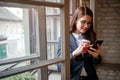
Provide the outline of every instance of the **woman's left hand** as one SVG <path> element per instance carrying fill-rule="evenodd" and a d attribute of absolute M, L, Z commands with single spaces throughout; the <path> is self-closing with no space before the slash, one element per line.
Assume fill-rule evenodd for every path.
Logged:
<path fill-rule="evenodd" d="M 98 55 L 100 55 L 101 48 L 99 44 L 97 44 L 98 49 L 93 48 L 91 47 L 89 51 L 88 49 L 88 53 L 94 57 L 94 58 L 98 58 Z"/>

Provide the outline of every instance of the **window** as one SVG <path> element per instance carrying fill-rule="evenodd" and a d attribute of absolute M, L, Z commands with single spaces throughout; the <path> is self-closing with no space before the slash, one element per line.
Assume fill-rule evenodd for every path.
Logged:
<path fill-rule="evenodd" d="M 61 0 L 54 0 L 38 1 L 34 0 L 28 1 L 21 1 L 11 0 L 13 1 L 7 0 L 8 1 L 1 0 L 0 3 L 0 21 L 1 25 L 0 42 L 0 48 L 2 52 L 0 55 L 0 78 L 5 78 L 9 76 L 14 76 L 15 74 L 19 74 L 24 72 L 28 72 L 35 75 L 36 80 L 48 80 L 48 67 L 54 65 L 58 63 L 62 63 L 62 70 L 61 75 L 62 75 L 61 79 L 64 80 L 69 80 L 69 58 L 65 57 L 70 55 L 64 53 L 69 53 L 69 48 L 68 41 L 65 41 L 65 39 L 69 38 L 68 33 L 69 35 L 69 8 L 68 4 L 68 0 L 64 0 L 62 3 Z M 56 55 L 55 55 L 57 47 L 57 41 L 59 36 L 63 37 L 62 38 L 62 43 L 66 45 L 62 45 L 63 52 L 63 56 L 60 58 L 56 58 Z M 2 54 L 4 54 L 6 55 L 2 55 Z"/>
<path fill-rule="evenodd" d="M 60 36 L 60 9 L 59 8 L 47 7 L 46 7 L 45 11 L 46 9 L 46 28 L 47 42 L 48 42 L 47 45 L 47 49 L 48 53 L 47 51 L 48 55 L 47 54 L 49 60 L 50 59 L 56 58 L 56 55 L 57 51 L 56 53 L 57 48 L 58 44 L 57 46 L 58 39 Z"/>

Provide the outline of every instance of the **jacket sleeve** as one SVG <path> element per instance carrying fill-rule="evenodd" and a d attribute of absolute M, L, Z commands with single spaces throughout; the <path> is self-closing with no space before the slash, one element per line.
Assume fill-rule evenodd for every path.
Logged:
<path fill-rule="evenodd" d="M 59 38 L 58 46 L 57 53 L 57 57 L 61 57 L 62 53 L 61 52 L 61 38 Z M 70 59 L 72 59 L 72 53 L 70 53 Z M 72 52 L 71 48 L 70 51 L 71 52 Z"/>
<path fill-rule="evenodd" d="M 57 57 L 61 57 L 61 38 L 59 38 L 58 45 L 57 53 Z"/>
<path fill-rule="evenodd" d="M 98 55 L 98 58 L 93 58 L 93 63 L 96 64 L 100 64 L 102 62 L 102 58 L 101 55 Z"/>
<path fill-rule="evenodd" d="M 57 53 L 57 57 L 61 57 L 62 53 L 61 55 L 61 38 L 59 38 L 58 45 Z M 57 65 L 57 69 L 60 73 L 61 71 L 61 63 L 58 63 Z"/>

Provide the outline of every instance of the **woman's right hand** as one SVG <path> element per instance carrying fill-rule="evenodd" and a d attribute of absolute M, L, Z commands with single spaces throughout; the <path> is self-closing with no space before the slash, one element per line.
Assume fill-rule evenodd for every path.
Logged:
<path fill-rule="evenodd" d="M 89 43 L 83 43 L 79 45 L 77 49 L 76 47 L 76 51 L 75 49 L 72 54 L 73 58 L 74 58 L 80 54 L 83 53 L 87 53 L 88 49 L 90 45 Z"/>

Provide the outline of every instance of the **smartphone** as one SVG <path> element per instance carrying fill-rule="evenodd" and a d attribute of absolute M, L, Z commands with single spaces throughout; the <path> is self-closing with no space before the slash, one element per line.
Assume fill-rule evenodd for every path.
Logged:
<path fill-rule="evenodd" d="M 96 48 L 98 48 L 97 45 L 98 43 L 101 47 L 101 45 L 103 42 L 103 40 L 96 40 L 92 46 L 92 48 L 98 49 Z"/>

